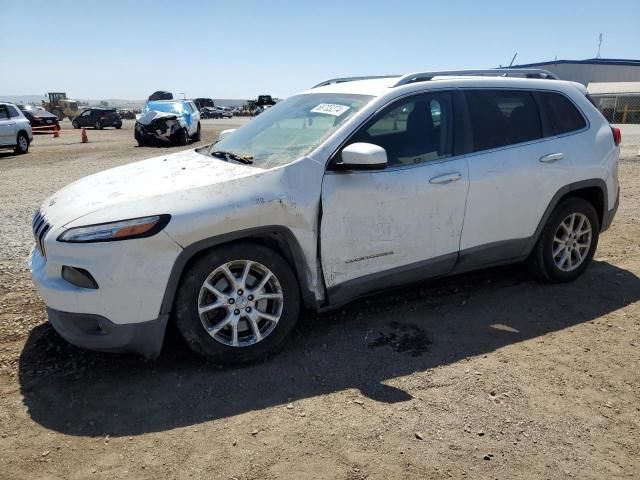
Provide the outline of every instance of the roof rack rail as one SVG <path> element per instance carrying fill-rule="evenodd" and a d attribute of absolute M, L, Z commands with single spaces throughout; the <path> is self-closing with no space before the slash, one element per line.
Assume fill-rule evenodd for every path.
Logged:
<path fill-rule="evenodd" d="M 394 87 L 413 83 L 432 80 L 433 77 L 448 76 L 523 76 L 527 78 L 554 79 L 556 80 L 560 78 L 552 73 L 544 69 L 526 68 L 498 68 L 494 69 L 462 70 L 418 72 L 401 76 L 395 83 L 389 86 Z"/>
<path fill-rule="evenodd" d="M 351 77 L 333 78 L 322 82 L 312 87 L 312 89 L 333 84 L 342 83 L 361 80 L 389 78 L 400 77 L 400 75 L 378 75 L 376 76 L 365 76 Z"/>

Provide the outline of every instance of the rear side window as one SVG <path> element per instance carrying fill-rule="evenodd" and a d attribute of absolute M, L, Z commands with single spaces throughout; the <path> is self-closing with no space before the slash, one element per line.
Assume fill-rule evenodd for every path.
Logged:
<path fill-rule="evenodd" d="M 542 131 L 539 112 L 535 100 L 530 92 L 515 90 L 470 90 L 465 91 L 473 139 L 473 151 L 480 151 L 534 140 L 542 138 Z"/>
<path fill-rule="evenodd" d="M 5 105 L 0 104 L 0 119 L 8 119 L 9 117 L 7 109 L 7 106 Z"/>
<path fill-rule="evenodd" d="M 19 117 L 21 116 L 18 110 L 18 109 L 11 105 L 7 105 L 8 112 L 10 117 L 13 118 Z"/>
<path fill-rule="evenodd" d="M 536 92 L 535 95 L 540 107 L 543 120 L 545 127 L 545 136 L 558 135 L 583 129 L 586 125 L 585 119 L 571 101 L 561 94 L 552 92 Z"/>
<path fill-rule="evenodd" d="M 352 137 L 349 143 L 362 142 L 372 143 L 386 149 L 389 166 L 408 166 L 449 157 L 452 153 L 453 113 L 451 94 L 447 92 L 440 92 L 419 95 L 398 101 L 379 114 Z"/>

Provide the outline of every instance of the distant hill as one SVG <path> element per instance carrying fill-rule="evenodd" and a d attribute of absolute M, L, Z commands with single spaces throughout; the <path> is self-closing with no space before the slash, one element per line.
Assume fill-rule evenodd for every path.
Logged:
<path fill-rule="evenodd" d="M 86 99 L 80 99 L 74 98 L 84 105 L 95 106 L 99 105 L 101 101 L 107 101 L 109 106 L 120 108 L 141 108 L 144 104 L 146 100 L 105 99 L 104 100 Z M 0 101 L 19 104 L 31 104 L 40 105 L 42 100 L 45 99 L 44 95 L 4 95 L 0 94 Z M 214 104 L 222 106 L 241 106 L 248 100 L 242 99 L 218 99 L 214 98 Z"/>

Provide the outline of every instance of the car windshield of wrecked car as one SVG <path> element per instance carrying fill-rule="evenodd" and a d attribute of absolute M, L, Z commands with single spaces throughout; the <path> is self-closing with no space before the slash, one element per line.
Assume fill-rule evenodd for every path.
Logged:
<path fill-rule="evenodd" d="M 150 110 L 154 111 L 158 111 L 168 113 L 182 114 L 183 110 L 183 106 L 181 103 L 165 102 L 152 102 L 154 101 L 146 103 L 143 114 Z"/>
<path fill-rule="evenodd" d="M 253 165 L 262 168 L 271 168 L 289 163 L 307 154 L 323 142 L 342 124 L 372 100 L 372 96 L 335 93 L 313 93 L 293 96 L 277 104 L 253 119 L 245 125 L 211 146 L 208 153 L 226 152 L 252 160 Z"/>

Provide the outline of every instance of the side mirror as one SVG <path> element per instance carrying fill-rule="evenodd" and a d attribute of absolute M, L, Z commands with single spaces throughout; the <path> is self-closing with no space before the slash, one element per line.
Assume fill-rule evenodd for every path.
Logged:
<path fill-rule="evenodd" d="M 336 170 L 381 170 L 386 168 L 387 164 L 387 157 L 386 150 L 380 146 L 369 143 L 360 142 L 349 145 L 342 150 L 342 162 L 335 164 Z"/>
<path fill-rule="evenodd" d="M 236 130 L 237 129 L 226 129 L 222 131 L 219 134 L 218 140 L 222 140 L 223 138 Z"/>

